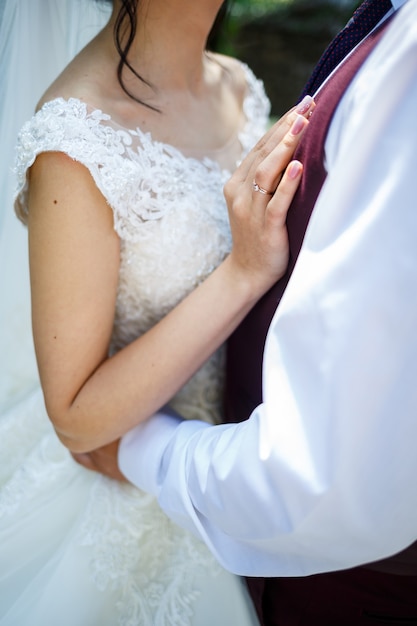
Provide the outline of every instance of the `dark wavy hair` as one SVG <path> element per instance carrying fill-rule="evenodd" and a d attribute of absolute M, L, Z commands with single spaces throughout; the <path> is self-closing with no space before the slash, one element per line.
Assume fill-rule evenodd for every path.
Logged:
<path fill-rule="evenodd" d="M 135 96 L 129 91 L 124 83 L 123 76 L 123 72 L 126 67 L 137 78 L 152 89 L 153 85 L 137 72 L 129 62 L 127 57 L 135 36 L 137 27 L 137 13 L 138 5 L 140 0 L 121 0 L 122 5 L 116 18 L 114 29 L 114 41 L 120 58 L 117 69 L 117 77 L 120 85 L 124 92 L 131 98 L 137 102 L 153 110 L 160 112 L 159 109 L 140 99 Z M 208 37 L 206 46 L 207 50 L 212 50 L 215 48 L 219 33 L 228 15 L 229 11 L 230 0 L 225 0 L 218 13 Z M 100 0 L 106 2 L 113 0 Z"/>

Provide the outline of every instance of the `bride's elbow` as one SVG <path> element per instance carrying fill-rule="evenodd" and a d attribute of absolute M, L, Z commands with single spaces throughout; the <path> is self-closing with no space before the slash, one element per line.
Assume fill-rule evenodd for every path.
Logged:
<path fill-rule="evenodd" d="M 69 437 L 68 435 L 61 431 L 54 425 L 55 432 L 60 441 L 70 452 L 75 453 L 79 453 L 84 452 L 82 444 L 80 440 Z"/>
<path fill-rule="evenodd" d="M 74 438 L 63 432 L 54 427 L 56 432 L 57 436 L 63 445 L 72 453 L 85 453 L 90 452 L 100 446 L 90 440 L 87 440 L 83 438 Z"/>
<path fill-rule="evenodd" d="M 71 407 L 54 406 L 54 403 L 46 403 L 46 408 L 48 416 L 60 441 L 70 452 L 77 453 L 87 452 L 99 446 L 99 442 L 95 441 L 94 430 L 85 417 L 73 411 Z"/>

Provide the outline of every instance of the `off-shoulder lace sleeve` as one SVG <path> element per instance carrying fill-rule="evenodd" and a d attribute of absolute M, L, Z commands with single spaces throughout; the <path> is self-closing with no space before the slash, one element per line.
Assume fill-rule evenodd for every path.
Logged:
<path fill-rule="evenodd" d="M 137 223 L 160 217 L 160 203 L 154 202 L 155 197 L 141 173 L 149 171 L 149 160 L 153 157 L 144 150 L 139 151 L 133 148 L 135 132 L 113 127 L 109 116 L 96 109 L 91 111 L 86 104 L 76 99 L 66 100 L 59 98 L 45 104 L 23 127 L 18 136 L 15 167 L 17 182 L 15 201 L 15 209 L 18 216 L 25 224 L 27 220 L 28 209 L 27 198 L 28 187 L 27 172 L 39 154 L 54 151 L 62 152 L 87 167 L 99 189 L 113 210 L 116 230 L 120 234 L 129 222 Z"/>
<path fill-rule="evenodd" d="M 73 99 L 65 100 L 60 98 L 47 103 L 22 127 L 17 140 L 15 168 L 17 183 L 15 202 L 15 207 L 18 217 L 25 223 L 27 219 L 27 194 L 28 188 L 27 173 L 40 153 L 54 151 L 62 152 L 86 166 L 91 173 L 99 189 L 107 197 L 103 179 L 105 175 L 102 169 L 108 170 L 111 164 L 117 160 L 131 142 L 129 134 L 125 132 L 115 132 L 101 123 L 110 118 L 98 110 L 88 113 L 87 106 L 79 100 Z"/>

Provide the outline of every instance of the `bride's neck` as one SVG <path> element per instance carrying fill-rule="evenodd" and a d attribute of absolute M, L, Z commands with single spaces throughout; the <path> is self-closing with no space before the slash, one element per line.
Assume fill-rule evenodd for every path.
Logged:
<path fill-rule="evenodd" d="M 138 8 L 136 33 L 128 54 L 128 61 L 135 71 L 147 82 L 159 91 L 186 90 L 198 96 L 205 84 L 205 51 L 206 41 L 217 12 L 216 3 L 198 0 L 141 0 Z M 117 3 L 108 27 L 113 43 L 113 29 L 118 10 Z M 134 83 L 134 76 L 127 70 L 124 77 L 127 82 Z"/>

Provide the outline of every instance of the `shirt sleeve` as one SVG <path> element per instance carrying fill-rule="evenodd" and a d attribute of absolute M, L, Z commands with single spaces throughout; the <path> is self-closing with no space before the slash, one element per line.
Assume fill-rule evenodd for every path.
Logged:
<path fill-rule="evenodd" d="M 269 331 L 264 358 L 264 401 L 246 422 L 236 425 L 209 426 L 159 414 L 127 435 L 120 445 L 119 465 L 130 481 L 157 496 L 162 507 L 173 520 L 201 537 L 224 566 L 239 574 L 257 576 L 298 576 L 346 568 L 384 558 L 403 549 L 417 539 L 417 456 L 414 445 L 417 439 L 417 205 L 417 140 L 415 119 L 417 108 L 417 0 L 409 0 L 394 20 L 385 37 L 347 91 L 334 118 L 326 146 L 328 176 L 311 219 L 297 264 Z"/>

